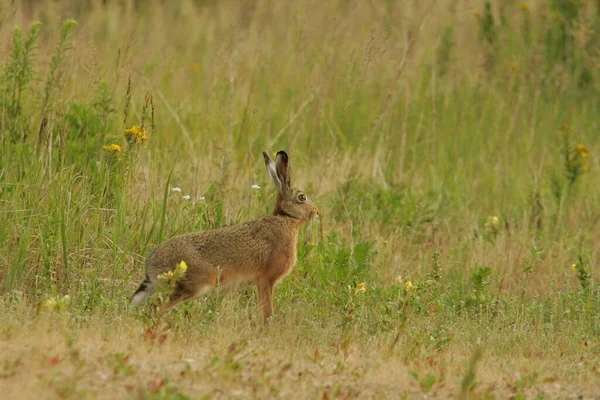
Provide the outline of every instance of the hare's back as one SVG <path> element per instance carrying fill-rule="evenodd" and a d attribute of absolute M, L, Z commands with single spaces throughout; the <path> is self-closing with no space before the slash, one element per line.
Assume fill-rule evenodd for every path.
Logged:
<path fill-rule="evenodd" d="M 195 270 L 208 267 L 219 268 L 224 270 L 241 268 L 253 270 L 262 268 L 276 244 L 274 240 L 273 231 L 256 221 L 214 230 L 191 233 L 171 238 L 156 248 L 148 257 L 147 266 L 150 275 L 156 275 L 172 269 L 182 260 L 186 262 L 191 273 Z"/>

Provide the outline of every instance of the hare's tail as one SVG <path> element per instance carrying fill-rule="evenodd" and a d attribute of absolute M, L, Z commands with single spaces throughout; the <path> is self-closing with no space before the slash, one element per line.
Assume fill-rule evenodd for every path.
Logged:
<path fill-rule="evenodd" d="M 130 303 L 130 307 L 135 307 L 139 305 L 147 298 L 148 298 L 152 291 L 153 285 L 147 274 L 145 279 L 136 291 L 131 298 Z"/>

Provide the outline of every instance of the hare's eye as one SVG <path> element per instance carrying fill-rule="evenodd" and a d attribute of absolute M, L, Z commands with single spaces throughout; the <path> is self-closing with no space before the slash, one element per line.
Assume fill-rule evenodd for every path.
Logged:
<path fill-rule="evenodd" d="M 305 202 L 307 199 L 307 198 L 305 194 L 301 194 L 298 196 L 298 200 L 301 202 Z"/>

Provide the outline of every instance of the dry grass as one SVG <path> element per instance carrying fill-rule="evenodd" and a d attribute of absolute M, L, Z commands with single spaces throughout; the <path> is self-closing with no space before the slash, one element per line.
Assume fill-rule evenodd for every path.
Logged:
<path fill-rule="evenodd" d="M 198 338 L 191 332 L 175 335 L 160 345 L 147 340 L 136 321 L 128 318 L 110 323 L 102 316 L 93 317 L 85 327 L 73 327 L 70 319 L 43 314 L 39 317 L 27 316 L 4 325 L 0 346 L 3 366 L 0 387 L 4 398 L 39 398 L 40 393 L 46 393 L 49 398 L 166 398 L 185 393 L 192 398 L 246 398 L 250 397 L 307 398 L 419 398 L 425 395 L 441 398 L 454 398 L 461 390 L 461 384 L 470 363 L 473 347 L 458 343 L 435 353 L 422 348 L 411 358 L 406 357 L 408 342 L 393 353 L 389 353 L 389 344 L 376 340 L 353 344 L 343 352 L 327 343 L 328 331 L 323 331 L 323 337 L 299 340 L 287 326 L 277 322 L 265 331 L 239 327 L 228 322 L 216 324 L 209 337 Z M 531 337 L 512 344 L 504 356 L 486 355 L 477 364 L 476 393 L 493 398 L 508 398 L 520 393 L 526 397 L 567 398 L 594 398 L 599 383 L 596 344 L 554 342 L 551 352 Z M 510 332 L 498 333 L 479 339 L 479 346 L 485 349 L 505 346 Z M 429 375 L 436 378 L 429 389 L 424 382 Z"/>

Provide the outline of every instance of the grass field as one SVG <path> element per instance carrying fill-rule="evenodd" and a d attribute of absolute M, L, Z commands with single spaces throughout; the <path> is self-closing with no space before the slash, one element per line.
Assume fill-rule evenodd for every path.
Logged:
<path fill-rule="evenodd" d="M 0 399 L 55 398 L 225 399 L 236 398 L 380 399 L 385 398 L 535 399 L 600 398 L 600 291 L 597 286 L 600 245 L 600 2 L 575 0 L 476 2 L 456 0 L 420 1 L 157 1 L 1 1 L 0 5 L 1 71 L 0 136 Z M 290 156 L 293 185 L 303 189 L 320 208 L 320 217 L 300 230 L 297 267 L 275 290 L 275 317 L 261 328 L 255 288 L 226 297 L 215 295 L 180 305 L 160 321 L 146 308 L 129 310 L 128 300 L 143 278 L 145 255 L 167 237 L 240 223 L 272 212 L 276 194 L 264 166 L 262 150 L 272 154 L 284 148 Z"/>

